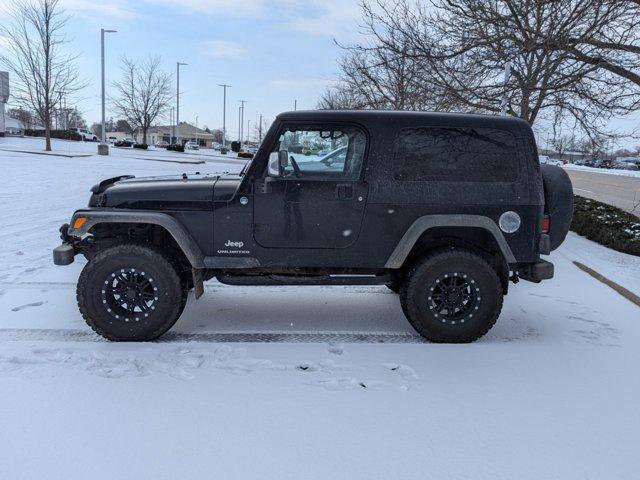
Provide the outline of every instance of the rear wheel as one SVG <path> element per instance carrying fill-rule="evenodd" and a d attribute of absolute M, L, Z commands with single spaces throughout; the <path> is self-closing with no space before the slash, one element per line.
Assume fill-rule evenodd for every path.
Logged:
<path fill-rule="evenodd" d="M 431 341 L 441 343 L 465 343 L 474 341 L 486 334 L 495 323 L 501 311 L 503 300 L 503 290 L 497 273 L 483 258 L 470 251 L 451 250 L 427 256 L 415 265 L 409 273 L 400 292 L 402 308 L 412 326 L 424 337 Z"/>
<path fill-rule="evenodd" d="M 97 333 L 110 340 L 119 341 L 146 341 L 158 338 L 173 326 L 181 314 L 186 304 L 188 288 L 181 280 L 177 266 L 164 254 L 148 246 L 135 244 L 121 244 L 99 251 L 84 268 L 79 279 L 77 289 L 77 297 L 79 308 L 87 324 Z"/>

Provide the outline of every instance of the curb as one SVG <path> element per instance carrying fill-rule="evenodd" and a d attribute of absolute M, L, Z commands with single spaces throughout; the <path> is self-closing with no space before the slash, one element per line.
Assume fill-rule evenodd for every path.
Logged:
<path fill-rule="evenodd" d="M 609 279 L 605 277 L 601 274 L 596 271 L 577 261 L 572 261 L 577 267 L 602 283 L 608 286 L 614 290 L 622 296 L 633 303 L 640 308 L 640 297 L 627 289 Z"/>

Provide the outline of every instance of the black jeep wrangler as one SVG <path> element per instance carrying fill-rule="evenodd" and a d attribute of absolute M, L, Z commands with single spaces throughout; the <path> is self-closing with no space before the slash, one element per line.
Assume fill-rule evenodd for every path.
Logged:
<path fill-rule="evenodd" d="M 184 174 L 174 177 L 135 178 L 128 175 L 105 180 L 94 186 L 88 208 L 75 211 L 70 224 L 61 226 L 63 243 L 53 251 L 56 265 L 69 265 L 80 252 L 89 260 L 78 280 L 77 297 L 80 311 L 91 328 L 109 340 L 134 341 L 155 339 L 171 328 L 182 313 L 192 288 L 197 299 L 203 292 L 203 281 L 213 278 L 230 285 L 385 285 L 398 294 L 406 318 L 421 335 L 434 342 L 471 342 L 484 335 L 497 321 L 510 280 L 539 281 L 553 277 L 553 264 L 541 259 L 561 244 L 567 234 L 573 211 L 572 187 L 568 176 L 560 167 L 540 166 L 532 129 L 522 120 L 505 117 L 433 113 L 364 111 L 301 111 L 279 114 L 255 156 L 239 174 Z"/>

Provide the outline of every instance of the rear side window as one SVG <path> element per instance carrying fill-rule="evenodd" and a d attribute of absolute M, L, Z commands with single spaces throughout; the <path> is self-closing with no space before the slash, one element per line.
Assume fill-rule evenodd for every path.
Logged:
<path fill-rule="evenodd" d="M 418 127 L 401 130 L 396 140 L 395 153 L 395 179 L 402 181 L 416 181 L 421 182 L 436 181 L 459 182 L 514 182 L 518 175 L 518 160 L 515 136 L 506 131 L 494 129 L 479 128 Z"/>

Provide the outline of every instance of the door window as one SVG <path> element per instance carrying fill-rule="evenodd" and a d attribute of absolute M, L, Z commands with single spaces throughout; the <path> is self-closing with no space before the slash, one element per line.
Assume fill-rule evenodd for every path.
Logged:
<path fill-rule="evenodd" d="M 366 146 L 366 137 L 362 129 L 352 126 L 307 126 L 293 127 L 289 126 L 284 129 L 279 138 L 275 152 L 287 151 L 286 159 L 282 164 L 283 173 L 286 178 L 322 180 L 355 180 L 359 178 Z"/>

